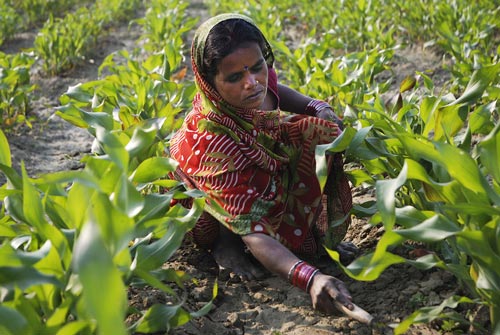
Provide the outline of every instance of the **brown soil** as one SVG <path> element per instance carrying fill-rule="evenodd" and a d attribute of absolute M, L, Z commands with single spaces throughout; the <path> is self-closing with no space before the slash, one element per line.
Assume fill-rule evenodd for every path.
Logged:
<path fill-rule="evenodd" d="M 225 274 L 218 277 L 219 291 L 213 310 L 207 315 L 191 321 L 180 328 L 173 330 L 172 334 L 291 334 L 325 335 L 330 334 L 391 334 L 390 328 L 374 329 L 341 315 L 326 315 L 313 311 L 309 296 L 272 274 L 266 280 L 243 282 Z M 49 78 L 44 77 L 34 69 L 32 78 L 38 87 L 31 105 L 31 115 L 36 117 L 32 129 L 23 127 L 8 135 L 12 153 L 14 167 L 19 170 L 23 161 L 30 176 L 34 177 L 43 173 L 82 168 L 81 158 L 90 152 L 92 137 L 84 130 L 77 128 L 54 116 L 54 108 L 59 105 L 59 98 L 70 86 L 97 79 L 97 68 L 105 56 L 117 50 L 133 48 L 140 34 L 137 27 L 128 28 L 126 23 L 102 37 L 88 61 L 66 74 Z M 385 271 L 380 278 L 372 282 L 357 282 L 347 277 L 330 261 L 322 261 L 318 266 L 325 272 L 337 276 L 347 283 L 355 303 L 369 312 L 384 324 L 398 323 L 418 307 L 438 304 L 445 298 L 455 294 L 463 294 L 455 278 L 449 274 L 439 270 L 421 271 L 405 265 L 394 266 Z M 218 276 L 217 267 L 210 255 L 195 247 L 188 239 L 171 262 L 164 266 L 184 271 L 194 279 L 188 286 L 187 308 L 197 310 L 210 300 L 213 286 Z M 441 81 L 443 74 L 439 57 L 418 47 L 399 50 L 392 68 L 397 75 L 396 85 L 407 75 L 419 71 L 428 71 L 435 81 Z M 347 239 L 353 242 L 365 253 L 372 251 L 383 229 L 374 227 L 359 219 L 354 219 Z M 131 289 L 129 293 L 131 304 L 140 309 L 145 309 L 155 303 L 168 301 L 168 297 L 154 289 Z M 429 324 L 413 326 L 407 334 L 481 334 L 480 330 L 464 327 L 445 332 L 440 321 Z M 0 48 L 4 52 L 13 53 L 32 46 L 36 31 L 20 34 Z M 369 190 L 356 189 L 354 201 L 360 203 L 371 197 Z M 477 306 L 466 306 L 457 311 L 468 318 L 477 314 Z M 203 6 L 198 3 L 193 5 L 191 12 L 203 17 L 208 16 Z M 395 251 L 408 258 L 414 246 L 406 245 Z M 479 311 L 484 326 L 485 311 Z"/>

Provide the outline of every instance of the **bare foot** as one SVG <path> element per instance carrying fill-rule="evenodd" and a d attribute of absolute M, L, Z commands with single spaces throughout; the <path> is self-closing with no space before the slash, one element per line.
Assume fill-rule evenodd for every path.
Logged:
<path fill-rule="evenodd" d="M 220 269 L 228 269 L 243 280 L 248 280 L 261 279 L 265 277 L 266 273 L 263 268 L 252 261 L 251 256 L 245 250 L 244 244 L 241 237 L 231 232 L 226 228 L 221 226 L 220 232 L 212 250 L 212 254 Z"/>

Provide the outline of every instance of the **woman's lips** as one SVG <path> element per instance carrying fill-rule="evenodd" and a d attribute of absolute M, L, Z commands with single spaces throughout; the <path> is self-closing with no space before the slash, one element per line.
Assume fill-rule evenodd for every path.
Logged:
<path fill-rule="evenodd" d="M 245 100 L 255 100 L 259 99 L 263 92 L 263 90 L 259 90 L 259 91 L 246 97 Z"/>

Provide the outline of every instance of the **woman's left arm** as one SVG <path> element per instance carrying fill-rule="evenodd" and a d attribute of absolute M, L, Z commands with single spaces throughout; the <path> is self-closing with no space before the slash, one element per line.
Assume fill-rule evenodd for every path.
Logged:
<path fill-rule="evenodd" d="M 278 84 L 279 106 L 282 110 L 297 114 L 305 114 L 318 117 L 326 120 L 333 121 L 343 128 L 342 122 L 338 116 L 335 113 L 330 105 L 325 102 L 311 98 L 283 84 Z"/>

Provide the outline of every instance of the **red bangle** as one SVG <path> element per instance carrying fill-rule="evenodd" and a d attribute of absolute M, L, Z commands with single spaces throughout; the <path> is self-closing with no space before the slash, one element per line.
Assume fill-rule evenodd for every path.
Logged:
<path fill-rule="evenodd" d="M 324 101 L 312 99 L 307 105 L 305 111 L 307 115 L 316 116 L 318 112 L 325 108 L 332 108 L 329 104 Z"/>
<path fill-rule="evenodd" d="M 320 270 L 312 266 L 305 262 L 301 262 L 294 265 L 296 267 L 293 269 L 291 269 L 291 280 L 292 285 L 293 285 L 307 292 L 308 292 L 313 278 Z"/>

